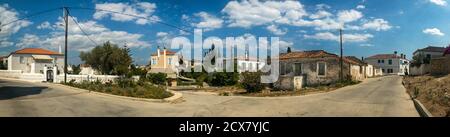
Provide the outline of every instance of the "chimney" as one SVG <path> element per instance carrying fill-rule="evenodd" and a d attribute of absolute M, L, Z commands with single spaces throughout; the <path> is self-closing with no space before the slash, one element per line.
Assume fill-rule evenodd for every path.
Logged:
<path fill-rule="evenodd" d="M 397 51 L 394 51 L 394 54 L 397 55 Z"/>
<path fill-rule="evenodd" d="M 158 45 L 157 50 L 157 56 L 159 59 L 160 55 L 160 47 Z"/>
<path fill-rule="evenodd" d="M 403 53 L 401 53 L 400 56 L 400 58 L 403 58 Z"/>
<path fill-rule="evenodd" d="M 364 61 L 364 57 L 362 55 L 361 60 Z"/>
<path fill-rule="evenodd" d="M 164 62 L 163 60 L 164 64 L 164 68 L 168 67 L 167 66 L 167 60 L 166 51 L 166 47 L 164 47 L 163 52 L 163 56 Z"/>
<path fill-rule="evenodd" d="M 58 48 L 59 54 L 62 54 L 62 48 L 60 44 L 59 46 L 59 50 Z"/>

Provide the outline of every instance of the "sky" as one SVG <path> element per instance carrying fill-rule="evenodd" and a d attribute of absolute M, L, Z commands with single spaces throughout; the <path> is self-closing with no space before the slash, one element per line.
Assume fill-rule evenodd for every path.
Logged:
<path fill-rule="evenodd" d="M 158 46 L 169 45 L 171 37 L 183 36 L 193 41 L 193 34 L 187 32 L 202 28 L 204 38 L 211 36 L 222 38 L 229 37 L 280 37 L 280 51 L 285 51 L 285 47 L 291 47 L 294 51 L 315 50 L 324 50 L 334 54 L 339 54 L 339 29 L 343 29 L 344 49 L 344 56 L 366 57 L 377 54 L 389 54 L 395 51 L 406 54 L 409 59 L 415 50 L 429 45 L 445 47 L 450 43 L 448 36 L 450 32 L 450 4 L 445 0 L 311 0 L 289 1 L 273 1 L 243 0 L 237 1 L 215 0 L 151 0 L 147 1 L 131 0 L 47 0 L 0 0 L 0 21 L 3 25 L 0 32 L 0 55 L 7 55 L 11 52 L 24 48 L 30 47 L 43 48 L 58 51 L 60 45 L 64 45 L 64 36 L 63 11 L 60 7 L 70 7 L 68 53 L 69 64 L 77 64 L 82 63 L 78 56 L 80 52 L 90 50 L 96 45 L 109 41 L 118 45 L 129 47 L 135 64 L 144 65 L 148 64 L 150 54 L 154 52 Z M 107 12 L 101 10 L 105 10 L 140 16 L 145 18 L 140 18 Z M 37 13 L 43 13 L 22 20 L 14 21 Z"/>

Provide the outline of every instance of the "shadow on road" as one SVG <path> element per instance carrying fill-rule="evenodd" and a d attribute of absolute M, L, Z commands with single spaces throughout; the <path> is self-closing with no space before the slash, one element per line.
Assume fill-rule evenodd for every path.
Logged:
<path fill-rule="evenodd" d="M 0 100 L 3 100 L 16 98 L 24 96 L 39 94 L 45 89 L 47 89 L 47 87 L 39 87 L 41 86 L 35 87 L 28 87 L 10 86 L 2 86 L 4 87 L 0 87 Z"/>

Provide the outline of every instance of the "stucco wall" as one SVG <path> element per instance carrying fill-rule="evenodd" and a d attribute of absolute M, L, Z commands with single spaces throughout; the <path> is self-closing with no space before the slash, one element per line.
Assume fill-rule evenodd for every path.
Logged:
<path fill-rule="evenodd" d="M 338 59 L 334 58 L 302 58 L 298 59 L 288 59 L 280 61 L 280 66 L 282 64 L 281 63 L 285 63 L 287 67 L 285 68 L 291 67 L 295 63 L 302 63 L 302 77 L 303 75 L 305 81 L 304 82 L 306 86 L 310 86 L 326 84 L 334 83 L 338 81 L 339 81 L 340 66 L 339 63 Z M 324 62 L 326 65 L 326 72 L 324 76 L 319 76 L 317 70 L 318 66 L 318 62 Z M 344 78 L 351 78 L 349 67 L 349 64 L 345 63 L 344 62 L 343 67 Z M 293 74 L 285 74 L 288 76 L 294 76 L 292 71 L 291 73 Z M 360 69 L 356 70 L 359 74 L 359 70 Z"/>
<path fill-rule="evenodd" d="M 31 54 L 12 54 L 8 59 L 8 70 L 22 70 L 24 74 L 25 73 L 41 73 L 43 70 L 45 66 L 53 66 L 54 62 L 52 61 L 35 61 L 32 56 Z M 56 59 L 55 64 L 60 72 L 61 73 L 63 73 L 64 61 L 64 56 L 60 55 L 48 55 L 51 57 L 55 59 Z M 20 57 L 23 57 L 24 61 L 22 64 L 20 61 Z M 35 67 L 34 72 L 30 72 L 32 71 L 33 62 Z"/>

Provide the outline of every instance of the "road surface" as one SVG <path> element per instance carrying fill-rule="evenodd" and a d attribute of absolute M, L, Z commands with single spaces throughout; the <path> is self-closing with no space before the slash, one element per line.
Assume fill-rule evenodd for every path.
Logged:
<path fill-rule="evenodd" d="M 50 84 L 25 82 L 13 80 L 0 79 L 0 116 L 199 116 L 273 116 L 291 116 L 295 117 L 300 116 L 337 116 L 341 117 L 354 116 L 373 116 L 377 117 L 381 116 L 394 117 L 400 116 L 413 117 L 419 116 L 413 104 L 401 83 L 401 77 L 397 76 L 384 77 L 368 79 L 357 85 L 345 87 L 331 92 L 303 96 L 281 97 L 253 97 L 231 96 L 221 96 L 213 95 L 202 92 L 183 91 L 183 95 L 184 101 L 179 103 L 158 103 L 135 101 L 100 95 L 88 93 Z"/>

